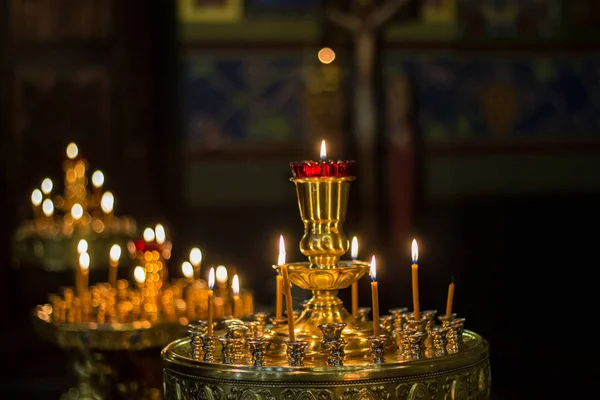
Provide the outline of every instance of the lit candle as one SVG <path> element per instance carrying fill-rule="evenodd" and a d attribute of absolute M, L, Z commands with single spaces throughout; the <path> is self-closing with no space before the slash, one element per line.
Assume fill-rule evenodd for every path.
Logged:
<path fill-rule="evenodd" d="M 285 264 L 280 266 L 281 272 L 283 279 L 283 287 L 285 294 L 286 302 L 287 316 L 289 335 L 289 341 L 295 341 L 294 323 L 293 306 L 292 302 L 291 289 L 291 284 L 289 280 L 287 265 Z"/>
<path fill-rule="evenodd" d="M 455 286 L 453 277 L 451 277 L 451 283 L 449 284 L 447 301 L 446 310 L 446 318 L 450 318 L 452 314 L 452 310 L 454 293 Z"/>
<path fill-rule="evenodd" d="M 280 272 L 277 272 L 276 281 L 276 319 L 281 320 L 283 316 L 282 314 L 282 310 L 283 296 L 282 292 L 283 286 L 283 277 Z M 286 257 L 285 244 L 283 236 L 281 234 L 279 241 L 279 246 L 278 267 L 284 265 L 286 261 Z"/>
<path fill-rule="evenodd" d="M 71 211 L 71 216 L 73 217 L 74 221 L 78 221 L 82 218 L 83 214 L 83 208 L 80 204 L 76 203 L 72 206 Z"/>
<path fill-rule="evenodd" d="M 412 273 L 412 283 L 413 305 L 413 316 L 416 321 L 420 320 L 419 290 L 418 279 L 418 248 L 417 241 L 413 238 L 412 245 L 412 261 L 413 263 L 411 267 Z"/>
<path fill-rule="evenodd" d="M 146 274 L 144 268 L 140 266 L 136 266 L 134 269 L 134 279 L 139 290 L 140 290 L 140 295 L 146 280 Z"/>
<path fill-rule="evenodd" d="M 41 217 L 41 210 L 40 206 L 41 206 L 43 200 L 43 196 L 42 192 L 38 189 L 34 189 L 31 196 L 31 201 L 33 206 L 34 216 L 36 218 Z"/>
<path fill-rule="evenodd" d="M 78 242 L 77 249 L 78 254 L 81 254 L 87 252 L 89 248 L 88 242 L 84 239 L 82 239 Z"/>
<path fill-rule="evenodd" d="M 99 170 L 96 170 L 92 175 L 92 184 L 96 192 L 100 191 L 104 183 L 105 178 L 103 172 Z"/>
<path fill-rule="evenodd" d="M 109 264 L 109 284 L 116 290 L 117 274 L 118 266 L 121 254 L 121 247 L 117 244 L 113 244 L 110 249 L 109 254 L 110 263 Z"/>
<path fill-rule="evenodd" d="M 213 315 L 214 311 L 213 300 L 214 295 L 213 291 L 215 282 L 215 270 L 211 267 L 208 278 L 208 321 L 207 319 L 208 327 L 208 335 L 212 337 L 213 331 Z"/>
<path fill-rule="evenodd" d="M 184 276 L 188 281 L 191 284 L 194 280 L 194 272 L 193 267 L 191 263 L 185 260 L 182 264 L 182 272 Z"/>
<path fill-rule="evenodd" d="M 371 287 L 372 297 L 373 331 L 374 336 L 380 336 L 379 308 L 378 297 L 378 286 L 376 278 L 376 260 L 374 255 L 371 261 L 370 267 Z"/>
<path fill-rule="evenodd" d="M 50 195 L 53 188 L 53 183 L 51 179 L 49 178 L 45 178 L 42 182 L 41 186 L 41 190 L 42 192 L 45 196 L 49 196 Z"/>
<path fill-rule="evenodd" d="M 359 298 L 358 287 L 358 281 L 354 281 L 352 285 L 352 314 L 354 318 L 358 318 L 358 305 L 359 301 L 358 296 Z M 356 260 L 358 252 L 358 243 L 356 235 L 352 240 L 351 247 L 351 257 L 353 261 Z"/>
<path fill-rule="evenodd" d="M 326 159 L 327 157 L 326 145 L 326 141 L 324 140 L 322 140 L 320 150 L 320 160 L 322 161 Z"/>
<path fill-rule="evenodd" d="M 109 190 L 102 195 L 100 202 L 100 205 L 102 210 L 106 217 L 106 225 L 108 229 L 111 229 L 113 215 L 114 207 L 114 200 L 115 202 L 114 196 Z"/>
<path fill-rule="evenodd" d="M 145 242 L 153 242 L 155 239 L 155 234 L 153 229 L 148 227 L 143 231 L 143 235 L 142 235 Z"/>
<path fill-rule="evenodd" d="M 237 318 L 241 317 L 242 313 L 242 307 L 240 295 L 240 286 L 239 279 L 237 274 L 235 274 L 232 279 L 232 287 L 234 307 L 233 311 L 233 315 L 236 319 Z"/>
<path fill-rule="evenodd" d="M 161 245 L 165 243 L 166 239 L 166 232 L 164 228 L 161 224 L 157 224 L 154 229 L 155 235 L 155 239 L 157 243 L 157 244 Z"/>
<path fill-rule="evenodd" d="M 218 297 L 224 297 L 228 295 L 228 289 L 227 285 L 228 277 L 228 273 L 227 269 L 224 265 L 220 265 L 216 267 L 215 273 L 216 281 L 218 285 Z"/>
<path fill-rule="evenodd" d="M 87 293 L 89 285 L 89 274 L 90 258 L 88 252 L 82 252 L 79 256 L 79 264 L 81 271 L 81 283 L 80 287 L 78 291 L 78 295 L 81 299 L 85 293 Z"/>
<path fill-rule="evenodd" d="M 42 204 L 42 209 L 43 213 L 47 218 L 51 218 L 53 214 L 54 210 L 54 205 L 51 199 L 45 199 Z"/>
<path fill-rule="evenodd" d="M 191 249 L 189 256 L 189 262 L 190 262 L 193 269 L 194 276 L 196 279 L 200 279 L 200 271 L 202 259 L 202 253 L 200 249 L 196 247 Z"/>

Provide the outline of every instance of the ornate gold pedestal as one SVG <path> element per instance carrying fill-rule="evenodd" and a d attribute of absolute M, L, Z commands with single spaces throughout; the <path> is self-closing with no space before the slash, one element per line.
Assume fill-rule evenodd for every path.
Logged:
<path fill-rule="evenodd" d="M 187 400 L 196 399 L 219 400 L 397 400 L 445 399 L 460 400 L 488 400 L 490 396 L 491 380 L 488 347 L 487 342 L 474 332 L 464 331 L 464 347 L 459 353 L 437 358 L 406 362 L 396 361 L 392 354 L 386 357 L 387 362 L 381 365 L 369 365 L 366 358 L 348 362 L 342 367 L 315 366 L 314 362 L 307 359 L 304 367 L 288 367 L 285 359 L 272 360 L 268 367 L 254 367 L 246 365 L 222 365 L 218 356 L 214 363 L 206 363 L 194 360 L 189 355 L 190 344 L 188 339 L 181 339 L 167 346 L 162 352 L 165 365 L 164 374 L 165 400 Z"/>
<path fill-rule="evenodd" d="M 168 323 L 152 325 L 148 323 L 108 324 L 84 323 L 80 324 L 55 324 L 46 319 L 44 315 L 37 311 L 33 315 L 34 326 L 40 337 L 50 341 L 67 352 L 69 356 L 72 370 L 77 378 L 77 384 L 62 397 L 66 400 L 79 399 L 91 400 L 110 399 L 131 399 L 158 400 L 162 399 L 160 349 L 176 338 L 181 337 L 185 332 L 185 327 L 175 323 Z"/>

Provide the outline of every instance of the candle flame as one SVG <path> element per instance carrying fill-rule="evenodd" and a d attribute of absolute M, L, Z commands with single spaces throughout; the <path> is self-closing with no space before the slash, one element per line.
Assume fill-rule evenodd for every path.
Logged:
<path fill-rule="evenodd" d="M 376 281 L 376 259 L 374 255 L 373 255 L 371 260 L 370 267 L 370 276 L 372 281 Z"/>
<path fill-rule="evenodd" d="M 351 256 L 352 260 L 356 260 L 358 253 L 358 241 L 356 236 L 355 235 L 352 239 L 351 248 Z"/>
<path fill-rule="evenodd" d="M 43 197 L 42 192 L 38 189 L 34 189 L 36 190 L 33 190 L 31 197 L 32 204 L 37 207 L 38 206 L 42 203 L 43 199 Z"/>
<path fill-rule="evenodd" d="M 44 215 L 48 217 L 52 216 L 52 215 L 54 211 L 54 205 L 51 199 L 45 199 L 42 204 L 42 208 Z"/>
<path fill-rule="evenodd" d="M 109 253 L 109 257 L 111 261 L 115 263 L 119 261 L 121 254 L 121 249 L 120 245 L 116 244 L 113 244 L 110 249 Z"/>
<path fill-rule="evenodd" d="M 149 242 L 151 242 L 155 240 L 155 234 L 151 227 L 147 227 L 143 232 L 143 237 L 144 241 Z"/>
<path fill-rule="evenodd" d="M 215 282 L 215 271 L 213 267 L 211 267 L 209 273 L 208 280 L 208 284 L 209 290 L 213 290 Z"/>
<path fill-rule="evenodd" d="M 79 204 L 77 203 L 73 205 L 71 209 L 71 214 L 74 220 L 78 220 L 82 218 L 83 214 L 83 207 Z"/>
<path fill-rule="evenodd" d="M 88 242 L 84 239 L 82 239 L 78 242 L 77 249 L 78 254 L 80 254 L 84 253 L 88 251 Z"/>
<path fill-rule="evenodd" d="M 280 235 L 279 242 L 279 248 L 278 265 L 284 265 L 286 262 L 286 255 L 285 244 L 283 235 Z"/>
<path fill-rule="evenodd" d="M 232 287 L 233 295 L 235 296 L 239 296 L 240 291 L 240 287 L 238 275 L 236 274 L 235 274 L 232 280 Z"/>
<path fill-rule="evenodd" d="M 217 282 L 221 283 L 221 284 L 226 282 L 228 278 L 227 268 L 223 265 L 219 265 L 216 269 L 216 278 Z"/>
<path fill-rule="evenodd" d="M 320 159 L 323 160 L 327 158 L 326 143 L 325 139 L 324 141 L 323 139 L 321 143 L 320 154 Z"/>
<path fill-rule="evenodd" d="M 200 265 L 202 261 L 202 253 L 200 249 L 196 247 L 191 249 L 190 253 L 189 258 L 190 261 L 192 266 L 196 267 L 200 266 Z"/>
<path fill-rule="evenodd" d="M 78 149 L 77 145 L 73 142 L 71 143 L 69 143 L 66 149 L 66 154 L 69 159 L 73 159 L 77 157 L 78 155 Z"/>
<path fill-rule="evenodd" d="M 318 58 L 321 63 L 325 64 L 329 64 L 334 61 L 335 57 L 335 53 L 331 48 L 325 47 L 321 49 L 320 49 L 318 53 Z"/>
<path fill-rule="evenodd" d="M 145 282 L 146 278 L 146 274 L 144 269 L 140 266 L 136 266 L 134 270 L 134 277 L 135 281 L 139 284 L 143 284 Z"/>
<path fill-rule="evenodd" d="M 166 233 L 164 228 L 161 224 L 157 224 L 155 227 L 155 237 L 157 244 L 163 244 L 166 240 Z"/>
<path fill-rule="evenodd" d="M 103 195 L 101 199 L 101 207 L 104 213 L 108 214 L 112 212 L 114 207 L 114 198 L 113 194 L 109 191 L 108 191 L 103 194 Z"/>
<path fill-rule="evenodd" d="M 46 178 L 42 181 L 41 188 L 42 192 L 47 195 L 48 194 L 52 191 L 53 187 L 53 183 L 51 179 L 50 178 Z"/>
<path fill-rule="evenodd" d="M 193 267 L 191 263 L 187 261 L 184 261 L 182 264 L 182 272 L 185 277 L 189 279 L 191 279 L 192 278 L 194 274 Z"/>
<path fill-rule="evenodd" d="M 79 257 L 79 264 L 82 270 L 86 270 L 89 268 L 90 262 L 90 257 L 88 253 L 86 252 L 82 252 Z"/>
<path fill-rule="evenodd" d="M 95 188 L 100 188 L 104 183 L 104 175 L 102 171 L 98 170 L 96 170 L 92 175 L 92 183 Z"/>
<path fill-rule="evenodd" d="M 412 260 L 415 265 L 418 261 L 418 245 L 416 239 L 413 239 L 412 244 Z"/>

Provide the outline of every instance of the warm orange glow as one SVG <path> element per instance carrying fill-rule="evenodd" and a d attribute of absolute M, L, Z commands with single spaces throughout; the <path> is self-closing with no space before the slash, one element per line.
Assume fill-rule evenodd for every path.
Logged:
<path fill-rule="evenodd" d="M 226 282 L 228 278 L 227 268 L 223 265 L 219 265 L 216 269 L 216 281 L 222 284 Z"/>
<path fill-rule="evenodd" d="M 77 203 L 73 205 L 71 209 L 71 214 L 74 220 L 80 220 L 83 215 L 83 207 L 79 204 Z"/>
<path fill-rule="evenodd" d="M 104 213 L 108 214 L 112 212 L 114 208 L 114 198 L 113 194 L 109 191 L 108 191 L 103 194 L 103 195 L 101 199 L 101 207 Z"/>
<path fill-rule="evenodd" d="M 113 244 L 109 252 L 109 257 L 111 261 L 115 263 L 119 261 L 121 254 L 121 249 L 120 245 L 116 244 Z"/>
<path fill-rule="evenodd" d="M 155 227 L 155 238 L 157 243 L 160 244 L 164 244 L 164 243 L 166 239 L 166 233 L 164 228 L 161 224 L 157 224 Z"/>
<path fill-rule="evenodd" d="M 33 190 L 31 197 L 32 204 L 37 207 L 38 206 L 42 203 L 43 197 L 42 192 L 38 189 L 34 189 L 36 190 Z"/>
<path fill-rule="evenodd" d="M 413 239 L 412 244 L 412 260 L 414 264 L 418 263 L 418 245 L 416 239 Z"/>
<path fill-rule="evenodd" d="M 351 244 L 351 256 L 352 260 L 356 260 L 358 253 L 358 241 L 356 236 L 354 237 L 353 238 Z"/>
<path fill-rule="evenodd" d="M 82 239 L 78 242 L 77 249 L 78 254 L 81 254 L 87 252 L 89 247 L 88 244 L 88 242 L 84 239 Z"/>
<path fill-rule="evenodd" d="M 278 265 L 284 265 L 286 261 L 286 255 L 285 244 L 283 236 L 284 235 L 280 235 L 279 242 L 279 248 Z"/>
<path fill-rule="evenodd" d="M 79 264 L 82 270 L 86 270 L 89 268 L 90 262 L 90 257 L 88 253 L 86 252 L 82 252 L 79 257 Z"/>
<path fill-rule="evenodd" d="M 103 186 L 104 182 L 104 174 L 99 169 L 92 174 L 92 183 L 95 188 L 99 188 Z"/>
<path fill-rule="evenodd" d="M 45 199 L 42 204 L 42 209 L 45 216 L 49 217 L 53 215 L 54 209 L 54 205 L 51 199 Z"/>
<path fill-rule="evenodd" d="M 155 237 L 155 234 L 151 227 L 150 229 L 148 226 L 143 232 L 143 238 L 146 242 L 150 242 L 154 241 Z"/>
<path fill-rule="evenodd" d="M 53 188 L 53 183 L 51 179 L 50 178 L 46 178 L 42 181 L 41 188 L 42 192 L 47 195 L 48 194 L 50 194 Z"/>
<path fill-rule="evenodd" d="M 196 247 L 191 249 L 189 257 L 190 262 L 192 266 L 196 267 L 200 266 L 200 265 L 202 261 L 202 253 L 200 249 Z"/>
<path fill-rule="evenodd" d="M 371 279 L 372 281 L 376 281 L 376 259 L 374 255 L 373 254 L 372 259 L 370 265 L 370 273 Z"/>
<path fill-rule="evenodd" d="M 215 282 L 215 271 L 213 267 L 211 267 L 209 273 L 208 280 L 208 284 L 209 290 L 213 290 Z"/>
<path fill-rule="evenodd" d="M 326 47 L 321 49 L 320 49 L 318 53 L 318 58 L 321 63 L 325 64 L 329 64 L 334 61 L 336 56 L 334 51 L 330 48 Z"/>
<path fill-rule="evenodd" d="M 192 280 L 194 273 L 193 267 L 191 263 L 187 261 L 184 261 L 182 264 L 182 272 L 185 277 Z"/>
<path fill-rule="evenodd" d="M 144 270 L 141 266 L 136 266 L 134 270 L 134 277 L 135 281 L 139 284 L 143 284 L 145 282 L 146 278 L 146 274 Z"/>
<path fill-rule="evenodd" d="M 78 148 L 76 144 L 72 142 L 73 143 L 69 143 L 66 149 L 66 154 L 69 159 L 73 159 L 77 157 L 78 155 Z"/>
<path fill-rule="evenodd" d="M 82 161 L 77 161 L 75 165 L 75 170 L 74 168 L 75 174 L 75 176 L 78 178 L 84 178 L 86 169 L 85 167 L 85 163 Z"/>
<path fill-rule="evenodd" d="M 323 139 L 321 143 L 320 154 L 320 159 L 323 160 L 327 158 L 326 141 L 324 140 Z"/>
<path fill-rule="evenodd" d="M 233 295 L 235 296 L 239 296 L 240 291 L 240 287 L 238 275 L 236 274 L 235 274 L 232 280 L 232 287 Z"/>

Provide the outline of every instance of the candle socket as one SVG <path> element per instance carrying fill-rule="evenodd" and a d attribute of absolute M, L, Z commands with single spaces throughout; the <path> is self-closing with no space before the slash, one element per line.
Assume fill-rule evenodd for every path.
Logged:
<path fill-rule="evenodd" d="M 263 334 L 268 321 L 268 314 L 263 312 L 256 312 L 253 317 L 257 324 L 256 325 L 257 336 L 263 337 L 262 336 Z"/>
<path fill-rule="evenodd" d="M 205 334 L 200 337 L 201 343 L 201 347 L 203 354 L 203 362 L 214 362 L 214 356 L 216 349 L 216 344 L 219 339 L 217 336 L 212 336 Z"/>
<path fill-rule="evenodd" d="M 241 358 L 241 354 L 239 354 L 239 350 L 243 345 L 244 343 L 243 339 L 233 338 L 223 337 L 225 338 L 218 338 L 222 346 L 222 354 L 223 358 L 222 363 L 225 364 L 234 364 Z"/>
<path fill-rule="evenodd" d="M 371 307 L 359 307 L 358 310 L 358 319 L 363 322 L 368 322 L 369 320 L 369 315 L 371 311 Z"/>
<path fill-rule="evenodd" d="M 188 331 L 190 338 L 191 354 L 194 359 L 198 360 L 201 358 L 202 350 L 202 342 L 201 337 L 207 333 L 207 327 L 206 323 L 202 321 L 197 321 L 199 322 L 188 324 Z"/>
<path fill-rule="evenodd" d="M 259 324 L 255 321 L 245 321 L 244 323 L 247 328 L 248 328 L 247 333 L 247 339 L 256 338 L 261 336 L 259 333 Z"/>
<path fill-rule="evenodd" d="M 443 327 L 447 327 L 452 320 L 456 318 L 457 314 L 456 313 L 452 313 L 449 315 L 442 315 L 438 316 L 438 319 L 441 323 Z"/>
<path fill-rule="evenodd" d="M 427 336 L 425 332 L 417 331 L 412 332 L 407 332 L 405 335 L 405 343 L 407 350 L 403 355 L 406 361 L 411 361 L 423 359 L 424 341 L 426 336 Z"/>
<path fill-rule="evenodd" d="M 462 335 L 464 330 L 464 326 L 465 318 L 455 318 L 447 325 L 448 331 L 446 337 L 448 342 L 447 347 L 448 353 L 453 354 L 458 353 L 463 342 Z"/>
<path fill-rule="evenodd" d="M 382 330 L 389 335 L 392 336 L 394 332 L 394 325 L 395 319 L 393 315 L 381 315 L 379 319 Z"/>
<path fill-rule="evenodd" d="M 247 330 L 247 328 L 244 323 L 244 322 L 238 319 L 228 319 L 223 321 L 223 325 L 225 326 L 226 332 L 225 337 L 230 338 L 240 338 L 237 327 L 241 326 L 244 328 L 243 329 Z"/>
<path fill-rule="evenodd" d="M 406 318 L 405 313 L 409 312 L 407 307 L 400 308 L 394 308 L 387 311 L 394 317 L 394 329 L 393 336 L 395 340 L 397 348 L 402 353 L 402 343 L 403 333 L 406 323 Z"/>
<path fill-rule="evenodd" d="M 266 353 L 271 343 L 268 339 L 261 337 L 255 337 L 248 340 L 248 344 L 250 349 L 252 360 L 253 366 L 260 367 L 264 366 Z"/>
<path fill-rule="evenodd" d="M 327 364 L 334 367 L 343 366 L 343 362 L 345 355 L 344 349 L 347 343 L 341 336 L 342 331 L 346 327 L 347 323 L 327 323 L 318 325 L 318 327 L 323 333 L 323 338 L 321 342 L 321 347 L 328 352 Z"/>
<path fill-rule="evenodd" d="M 370 346 L 373 364 L 379 365 L 384 363 L 384 351 L 385 345 L 388 339 L 386 335 L 380 335 L 378 336 L 369 336 L 368 339 Z"/>
<path fill-rule="evenodd" d="M 440 357 L 444 356 L 448 354 L 447 349 L 447 343 L 448 343 L 446 335 L 447 335 L 448 329 L 447 327 L 438 327 L 433 328 L 430 334 L 432 338 L 433 344 L 433 349 L 426 349 L 426 353 L 430 351 L 431 357 Z"/>
<path fill-rule="evenodd" d="M 279 318 L 271 317 L 270 319 L 269 317 L 269 322 L 275 327 L 280 326 L 287 325 L 287 318 Z"/>
<path fill-rule="evenodd" d="M 286 353 L 288 360 L 288 365 L 294 367 L 300 367 L 304 366 L 304 360 L 306 352 L 309 342 L 305 340 L 294 340 L 286 339 L 284 342 L 286 346 Z"/>

